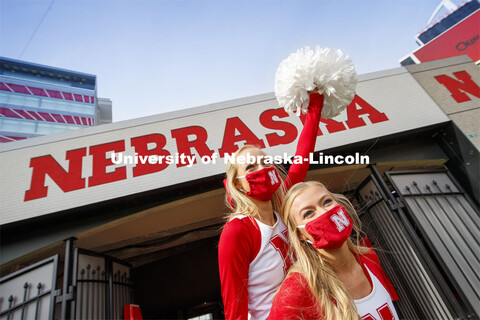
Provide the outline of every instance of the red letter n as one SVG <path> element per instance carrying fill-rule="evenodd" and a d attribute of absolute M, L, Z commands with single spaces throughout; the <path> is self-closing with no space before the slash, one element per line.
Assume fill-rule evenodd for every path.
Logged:
<path fill-rule="evenodd" d="M 448 76 L 444 75 L 436 76 L 435 78 L 438 82 L 442 84 L 449 90 L 452 95 L 453 99 L 458 103 L 470 101 L 471 99 L 465 92 L 469 93 L 475 97 L 480 98 L 480 87 L 472 80 L 470 75 L 465 71 L 461 71 L 452 74 L 458 79 L 454 79 Z"/>
<path fill-rule="evenodd" d="M 85 180 L 82 176 L 82 159 L 86 154 L 86 148 L 83 148 L 75 150 L 67 151 L 65 159 L 69 161 L 68 172 L 50 155 L 43 156 L 31 159 L 30 166 L 33 170 L 30 189 L 25 192 L 24 201 L 34 200 L 39 198 L 46 197 L 48 192 L 48 188 L 45 184 L 46 175 L 49 175 L 52 180 L 65 192 L 81 189 L 85 188 Z"/>

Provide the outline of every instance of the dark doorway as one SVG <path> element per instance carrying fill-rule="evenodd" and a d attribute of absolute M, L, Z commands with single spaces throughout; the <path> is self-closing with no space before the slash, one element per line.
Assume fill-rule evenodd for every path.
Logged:
<path fill-rule="evenodd" d="M 139 305 L 144 319 L 187 319 L 210 314 L 207 319 L 223 319 L 223 307 L 221 302 L 220 283 L 218 269 L 218 237 L 212 237 L 158 252 L 159 260 L 133 269 L 132 273 L 133 277 L 135 303 Z"/>

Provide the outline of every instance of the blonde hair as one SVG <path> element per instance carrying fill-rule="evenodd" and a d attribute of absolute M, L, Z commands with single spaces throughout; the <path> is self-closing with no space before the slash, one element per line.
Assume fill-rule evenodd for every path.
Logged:
<path fill-rule="evenodd" d="M 251 199 L 247 195 L 236 188 L 234 182 L 238 175 L 238 169 L 237 156 L 245 150 L 248 149 L 260 149 L 259 147 L 252 145 L 245 145 L 234 153 L 233 157 L 236 161 L 228 162 L 226 170 L 226 187 L 227 191 L 225 197 L 225 203 L 233 212 L 226 216 L 228 221 L 239 215 L 247 215 L 253 217 L 259 218 L 260 213 L 257 207 Z M 285 182 L 287 175 L 283 167 L 273 164 L 277 171 L 282 181 L 281 185 L 274 194 L 271 200 L 273 207 L 273 211 L 280 212 L 282 202 L 286 191 Z M 228 196 L 230 195 L 233 201 L 230 203 Z"/>
<path fill-rule="evenodd" d="M 293 272 L 298 272 L 304 276 L 309 286 L 317 301 L 316 307 L 322 312 L 322 318 L 326 319 L 349 320 L 358 320 L 359 316 L 353 301 L 346 287 L 340 280 L 327 260 L 322 256 L 321 252 L 316 249 L 305 241 L 300 240 L 296 222 L 291 212 L 291 206 L 296 197 L 309 187 L 317 186 L 325 188 L 335 201 L 344 207 L 353 221 L 353 232 L 355 236 L 355 244 L 350 237 L 347 241 L 348 247 L 356 254 L 366 253 L 367 249 L 359 245 L 361 236 L 360 221 L 354 207 L 344 195 L 331 193 L 328 190 L 322 183 L 315 181 L 297 183 L 288 192 L 285 196 L 283 205 L 281 210 L 283 219 L 288 229 L 290 248 L 290 255 L 294 262 L 287 275 L 287 277 Z"/>

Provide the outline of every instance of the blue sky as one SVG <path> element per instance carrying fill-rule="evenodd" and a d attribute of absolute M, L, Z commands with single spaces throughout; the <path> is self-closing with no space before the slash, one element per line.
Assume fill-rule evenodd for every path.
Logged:
<path fill-rule="evenodd" d="M 424 26 L 441 0 L 391 0 L 245 1 L 219 1 L 73 0 L 41 0 L 34 1 L 12 0 L 0 0 L 0 56 L 28 61 L 97 75 L 98 96 L 110 98 L 113 102 L 113 120 L 118 121 L 156 114 L 269 92 L 273 91 L 275 72 L 281 60 L 304 45 L 338 48 L 350 55 L 359 74 L 399 67 L 398 60 L 417 48 L 414 37 Z"/>

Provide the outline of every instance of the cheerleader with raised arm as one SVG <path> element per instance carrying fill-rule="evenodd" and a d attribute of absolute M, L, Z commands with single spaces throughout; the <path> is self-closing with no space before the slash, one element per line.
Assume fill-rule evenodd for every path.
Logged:
<path fill-rule="evenodd" d="M 286 229 L 278 214 L 283 196 L 289 187 L 295 183 L 304 181 L 308 168 L 308 162 L 291 165 L 288 176 L 282 173 L 282 168 L 262 162 L 263 151 L 254 146 L 247 145 L 241 148 L 235 153 L 234 158 L 252 156 L 260 162 L 240 164 L 236 161 L 227 165 L 225 185 L 228 192 L 228 201 L 233 211 L 223 229 L 219 244 L 219 268 L 223 301 L 226 319 L 247 319 L 250 312 L 252 319 L 266 319 L 270 309 L 274 294 L 283 280 L 290 265 L 287 255 L 288 247 Z M 310 110 L 300 137 L 296 154 L 306 159 L 314 147 L 320 118 L 322 97 L 318 94 L 312 94 Z"/>
<path fill-rule="evenodd" d="M 372 320 L 379 319 L 399 320 L 392 301 L 399 299 L 390 281 L 386 276 L 374 250 L 360 246 L 360 237 L 359 220 L 353 207 L 345 196 L 330 193 L 320 182 L 312 181 L 298 184 L 291 188 L 285 197 L 282 209 L 282 215 L 288 229 L 291 252 L 295 261 L 274 299 L 269 319 L 353 320 L 364 319 Z M 350 238 L 353 229 L 354 241 Z"/>
<path fill-rule="evenodd" d="M 321 116 L 328 119 L 337 115 L 353 100 L 356 81 L 356 75 L 350 60 L 339 51 L 317 48 L 315 52 L 306 48 L 290 56 L 280 64 L 276 77 L 275 91 L 280 105 L 287 110 L 306 113 L 304 126 L 297 143 L 296 155 L 305 161 L 292 164 L 287 175 L 283 173 L 282 169 L 263 160 L 265 155 L 258 147 L 248 145 L 241 148 L 234 155 L 235 161 L 227 165 L 225 184 L 228 205 L 232 211 L 223 229 L 219 243 L 219 269 L 223 302 L 226 319 L 266 319 L 269 314 L 274 296 L 288 271 L 291 264 L 287 256 L 288 248 L 287 229 L 278 213 L 283 201 L 283 197 L 290 187 L 305 180 L 309 164 L 307 160 L 314 149 Z M 238 158 L 249 158 L 257 159 L 254 163 L 239 163 Z"/>

